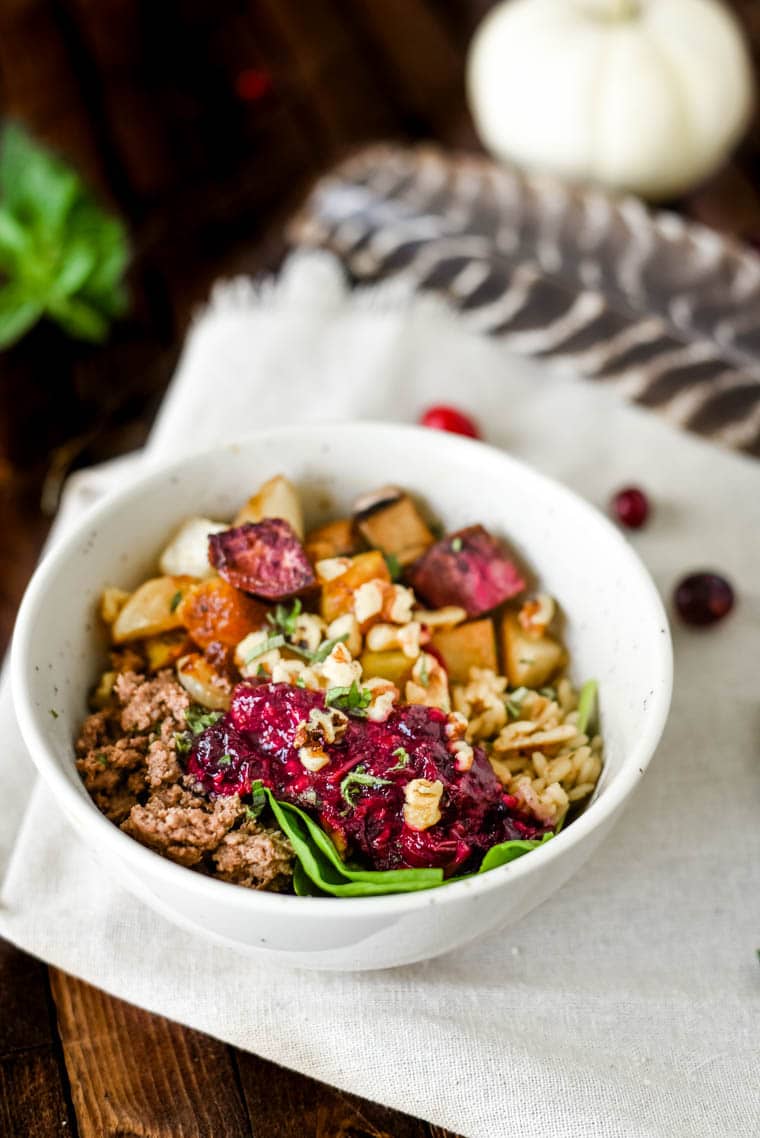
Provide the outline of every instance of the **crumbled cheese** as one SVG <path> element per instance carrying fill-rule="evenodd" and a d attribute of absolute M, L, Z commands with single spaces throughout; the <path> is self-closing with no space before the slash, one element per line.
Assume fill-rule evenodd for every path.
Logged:
<path fill-rule="evenodd" d="M 415 598 L 412 590 L 401 585 L 395 584 L 385 588 L 384 595 L 382 614 L 385 619 L 396 624 L 406 624 L 412 620 L 413 607 Z"/>
<path fill-rule="evenodd" d="M 315 652 L 323 639 L 325 628 L 325 622 L 316 614 L 301 612 L 296 619 L 293 633 L 290 640 L 297 646 L 311 652 Z"/>
<path fill-rule="evenodd" d="M 353 613 L 346 613 L 333 620 L 327 629 L 327 640 L 339 640 L 346 636 L 345 644 L 350 654 L 355 657 L 360 656 L 362 648 L 362 638 L 357 619 Z"/>
<path fill-rule="evenodd" d="M 350 687 L 353 682 L 359 683 L 361 679 L 362 668 L 358 661 L 353 660 L 345 644 L 339 642 L 333 648 L 330 654 L 321 665 L 320 672 L 328 687 Z"/>
<path fill-rule="evenodd" d="M 398 648 L 410 659 L 415 659 L 420 656 L 421 644 L 423 639 L 421 626 L 416 622 L 410 622 L 403 626 L 381 623 L 370 629 L 367 635 L 367 647 L 372 651 L 380 652 Z"/>
<path fill-rule="evenodd" d="M 247 678 L 261 674 L 262 670 L 271 676 L 274 668 L 282 659 L 280 650 L 276 648 L 256 656 L 256 651 L 270 638 L 271 630 L 263 629 L 248 634 L 236 647 L 234 655 L 234 661 L 242 676 Z"/>

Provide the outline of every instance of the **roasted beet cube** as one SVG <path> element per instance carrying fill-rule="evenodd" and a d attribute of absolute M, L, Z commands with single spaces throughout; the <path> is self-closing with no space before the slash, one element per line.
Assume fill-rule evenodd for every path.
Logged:
<path fill-rule="evenodd" d="M 258 523 L 241 525 L 209 536 L 209 561 L 224 579 L 237 588 L 264 599 L 278 601 L 297 595 L 311 588 L 315 583 L 314 573 L 301 543 L 289 523 L 281 519 L 266 519 Z"/>
<path fill-rule="evenodd" d="M 525 587 L 525 582 L 513 558 L 503 543 L 496 539 L 481 525 L 465 528 L 435 543 L 406 571 L 406 581 L 424 601 L 433 608 L 455 605 L 464 608 L 470 618 L 483 615 L 521 592 Z"/>

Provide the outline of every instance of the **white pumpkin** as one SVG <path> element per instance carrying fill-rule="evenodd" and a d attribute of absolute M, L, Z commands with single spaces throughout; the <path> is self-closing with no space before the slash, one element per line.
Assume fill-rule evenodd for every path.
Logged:
<path fill-rule="evenodd" d="M 734 17 L 716 0 L 508 0 L 491 10 L 477 31 L 470 50 L 468 74 L 469 102 L 483 143 L 497 156 L 524 166 L 657 199 L 675 196 L 699 182 L 719 166 L 746 128 L 753 101 L 753 77 L 748 51 Z"/>

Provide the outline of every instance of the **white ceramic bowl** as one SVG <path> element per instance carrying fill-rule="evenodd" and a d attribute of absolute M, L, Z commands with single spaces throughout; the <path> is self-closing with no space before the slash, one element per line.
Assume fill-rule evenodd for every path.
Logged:
<path fill-rule="evenodd" d="M 68 819 L 114 876 L 139 898 L 175 922 L 221 942 L 293 965 L 331 969 L 372 969 L 403 964 L 442 954 L 509 920 L 514 921 L 562 887 L 608 833 L 640 779 L 660 738 L 671 698 L 672 660 L 667 619 L 652 581 L 625 539 L 597 512 L 571 492 L 495 449 L 444 433 L 394 425 L 364 423 L 297 427 L 257 434 L 240 443 L 192 456 L 146 474 L 90 510 L 38 567 L 20 609 L 12 653 L 14 695 L 21 729 L 34 761 Z M 356 899 L 303 898 L 256 892 L 206 877 L 174 864 L 138 844 L 98 813 L 76 773 L 72 743 L 87 708 L 87 693 L 103 667 L 105 646 L 95 613 L 98 596 L 106 583 L 132 588 L 154 571 L 156 558 L 172 530 L 189 514 L 228 518 L 259 483 L 277 472 L 286 472 L 301 488 L 310 524 L 344 512 L 358 492 L 393 480 L 411 489 L 449 529 L 478 521 L 513 543 L 565 610 L 574 678 L 598 678 L 606 758 L 600 785 L 589 808 L 551 842 L 512 864 L 429 892 Z"/>

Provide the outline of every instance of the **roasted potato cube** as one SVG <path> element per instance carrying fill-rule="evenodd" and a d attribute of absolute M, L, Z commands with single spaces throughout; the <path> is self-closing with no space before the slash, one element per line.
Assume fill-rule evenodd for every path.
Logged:
<path fill-rule="evenodd" d="M 353 522 L 349 519 L 341 519 L 327 524 L 309 532 L 306 537 L 305 548 L 308 556 L 312 563 L 341 556 L 350 556 L 358 552 L 361 547 L 361 543 L 353 529 Z"/>
<path fill-rule="evenodd" d="M 178 614 L 178 609 L 184 595 L 196 582 L 193 578 L 182 576 L 164 576 L 147 580 L 131 595 L 121 609 L 111 629 L 112 639 L 118 644 L 159 634 L 181 627 L 182 621 Z"/>
<path fill-rule="evenodd" d="M 145 640 L 144 647 L 149 672 L 155 672 L 172 665 L 182 656 L 190 650 L 191 644 L 184 629 L 179 630 L 150 637 Z"/>
<path fill-rule="evenodd" d="M 537 635 L 528 633 L 521 627 L 517 614 L 511 612 L 504 615 L 501 626 L 502 647 L 505 671 L 512 687 L 536 688 L 547 684 L 555 674 L 566 662 L 566 654 L 563 645 L 554 637 L 547 633 Z"/>
<path fill-rule="evenodd" d="M 377 652 L 365 651 L 360 658 L 365 679 L 376 677 L 390 681 L 402 690 L 406 682 L 410 679 L 414 662 L 400 650 Z"/>
<path fill-rule="evenodd" d="M 234 647 L 247 635 L 265 625 L 267 609 L 264 605 L 245 594 L 221 578 L 215 578 L 196 585 L 186 593 L 178 609 L 178 616 L 195 643 L 205 648 L 216 642 L 228 647 Z"/>
<path fill-rule="evenodd" d="M 432 645 L 440 655 L 446 668 L 450 681 L 461 683 L 469 681 L 471 667 L 498 670 L 498 663 L 495 632 L 493 622 L 489 617 L 481 620 L 463 624 L 451 629 L 446 629 L 436 632 L 432 640 Z"/>
<path fill-rule="evenodd" d="M 390 583 L 390 574 L 382 553 L 378 551 L 370 551 L 353 557 L 347 569 L 338 576 L 324 582 L 321 597 L 321 616 L 328 624 L 341 615 L 352 610 L 354 592 L 363 584 L 378 579 Z"/>
<path fill-rule="evenodd" d="M 267 519 L 281 519 L 288 522 L 298 537 L 302 539 L 304 534 L 303 513 L 298 493 L 294 485 L 284 475 L 277 475 L 263 484 L 256 494 L 243 506 L 234 519 L 233 526 L 240 526 L 247 523 L 257 523 Z"/>
<path fill-rule="evenodd" d="M 198 653 L 191 653 L 181 658 L 177 664 L 177 675 L 180 683 L 194 701 L 205 707 L 215 710 L 227 710 L 231 703 L 232 685 L 228 677 L 216 671 L 206 658 Z"/>
<path fill-rule="evenodd" d="M 209 535 L 220 532 L 228 528 L 227 524 L 200 517 L 191 517 L 183 522 L 161 554 L 159 564 L 162 573 L 169 575 L 188 575 L 202 579 L 214 576 L 215 572 L 209 561 Z"/>
<path fill-rule="evenodd" d="M 434 541 L 434 537 L 411 498 L 406 494 L 394 501 L 384 503 L 364 514 L 356 516 L 356 526 L 369 545 L 389 556 L 394 556 L 402 567 L 416 561 Z"/>
<path fill-rule="evenodd" d="M 301 542 L 288 522 L 279 518 L 270 518 L 257 523 L 247 523 L 209 537 L 209 559 L 222 577 L 237 588 L 265 599 L 279 601 L 301 594 L 316 584 L 314 572 Z"/>

